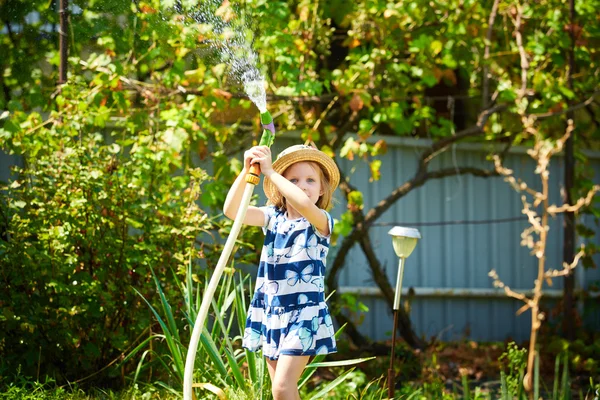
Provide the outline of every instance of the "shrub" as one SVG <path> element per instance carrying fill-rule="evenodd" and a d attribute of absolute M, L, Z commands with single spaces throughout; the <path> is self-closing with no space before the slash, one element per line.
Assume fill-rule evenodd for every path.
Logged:
<path fill-rule="evenodd" d="M 75 83 L 64 87 L 60 102 L 63 108 L 62 114 L 53 113 L 42 125 L 42 117 L 36 113 L 26 114 L 15 107 L 0 133 L 0 149 L 22 156 L 23 166 L 13 168 L 13 179 L 0 189 L 0 278 L 3 289 L 0 294 L 0 376 L 12 373 L 21 365 L 23 375 L 32 377 L 51 376 L 58 382 L 80 378 L 101 370 L 133 346 L 140 335 L 154 323 L 148 310 L 132 287 L 149 297 L 156 292 L 149 267 L 153 268 L 159 277 L 184 268 L 189 260 L 203 257 L 196 242 L 197 236 L 211 226 L 206 215 L 197 205 L 201 184 L 209 178 L 203 170 L 186 165 L 168 130 L 160 130 L 161 123 L 151 120 L 137 126 L 135 115 L 111 132 L 89 111 L 82 110 L 82 102 L 89 102 L 84 108 L 105 107 L 101 100 L 86 97 L 90 90 Z M 177 289 L 167 280 L 163 289 L 167 294 Z M 115 107 L 122 93 L 114 93 Z"/>

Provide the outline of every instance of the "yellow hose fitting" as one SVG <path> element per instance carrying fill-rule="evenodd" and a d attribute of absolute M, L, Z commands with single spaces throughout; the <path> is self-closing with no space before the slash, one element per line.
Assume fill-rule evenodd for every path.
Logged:
<path fill-rule="evenodd" d="M 249 172 L 246 176 L 246 182 L 254 185 L 258 185 L 260 181 L 260 177 L 257 175 L 250 173 Z"/>

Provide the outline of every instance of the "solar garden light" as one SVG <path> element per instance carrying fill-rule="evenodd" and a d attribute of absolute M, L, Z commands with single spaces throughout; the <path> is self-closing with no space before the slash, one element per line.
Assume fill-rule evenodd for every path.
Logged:
<path fill-rule="evenodd" d="M 399 258 L 399 262 L 393 307 L 394 315 L 392 341 L 392 349 L 390 361 L 390 366 L 388 370 L 388 397 L 393 400 L 394 394 L 394 375 L 393 366 L 395 345 L 398 311 L 400 308 L 400 302 L 404 269 L 405 259 L 408 258 L 416 246 L 421 236 L 418 230 L 414 228 L 410 228 L 395 226 L 387 233 L 392 236 L 392 242 L 395 253 Z"/>

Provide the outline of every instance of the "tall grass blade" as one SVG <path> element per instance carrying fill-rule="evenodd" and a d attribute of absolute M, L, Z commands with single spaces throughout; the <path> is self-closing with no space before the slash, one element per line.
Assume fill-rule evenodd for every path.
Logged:
<path fill-rule="evenodd" d="M 337 378 L 329 383 L 324 387 L 321 389 L 310 398 L 310 400 L 314 400 L 322 398 L 325 396 L 333 389 L 345 380 L 351 372 L 353 372 L 355 368 L 351 368 L 345 372 Z"/>
<path fill-rule="evenodd" d="M 156 338 L 156 335 L 151 335 L 153 336 L 148 337 L 132 350 L 131 351 L 120 363 L 121 364 L 125 363 L 128 361 L 144 348 L 145 348 L 148 343 L 152 340 Z"/>
<path fill-rule="evenodd" d="M 211 392 L 217 396 L 220 400 L 224 400 L 228 399 L 224 391 L 216 386 L 210 383 L 197 383 L 192 385 L 192 387 L 196 387 L 202 389 L 207 390 Z"/>
<path fill-rule="evenodd" d="M 559 388 L 560 374 L 559 376 L 560 370 L 561 356 L 560 354 L 556 356 L 555 361 L 554 376 L 553 389 L 552 396 L 552 400 L 558 400 L 559 392 Z"/>
<path fill-rule="evenodd" d="M 417 390 L 410 395 L 406 400 L 410 400 L 414 398 L 419 395 L 421 395 L 422 389 L 419 389 Z M 390 400 L 392 400 L 391 398 Z"/>
<path fill-rule="evenodd" d="M 202 333 L 200 336 L 200 341 L 204 349 L 206 350 L 209 357 L 215 367 L 224 379 L 229 377 L 226 367 L 222 360 L 220 356 L 219 351 L 208 332 L 206 328 L 204 328 Z"/>
<path fill-rule="evenodd" d="M 563 367 L 561 385 L 561 399 L 570 399 L 570 395 L 569 374 L 569 362 L 568 351 L 565 351 L 563 358 Z"/>
<path fill-rule="evenodd" d="M 504 400 L 510 400 L 510 398 L 507 385 L 506 376 L 504 372 L 505 371 L 501 371 L 501 399 Z"/>
<path fill-rule="evenodd" d="M 255 384 L 260 381 L 259 380 L 259 376 L 258 378 L 259 373 L 257 369 L 256 356 L 254 352 L 247 350 L 249 349 L 244 349 L 248 366 L 248 370 L 251 381 Z"/>
<path fill-rule="evenodd" d="M 525 372 L 525 368 L 521 368 L 519 374 L 519 383 L 517 387 L 517 399 L 520 400 L 524 395 L 523 388 L 524 390 L 523 381 L 524 376 Z"/>
<path fill-rule="evenodd" d="M 234 357 L 228 349 L 225 349 L 225 353 L 229 363 L 230 368 L 235 379 L 239 387 L 243 389 L 245 392 L 246 388 L 246 383 L 239 367 Z"/>
<path fill-rule="evenodd" d="M 179 396 L 181 395 L 181 392 L 173 388 L 161 381 L 156 381 L 155 384 L 165 389 L 174 395 Z"/>
<path fill-rule="evenodd" d="M 144 364 L 144 360 L 146 356 L 150 353 L 150 350 L 145 350 L 147 351 L 144 351 L 140 359 L 136 368 L 136 371 L 133 378 L 133 385 L 135 385 L 137 381 L 139 374 L 141 371 Z"/>
<path fill-rule="evenodd" d="M 347 366 L 356 364 L 375 359 L 377 357 L 373 356 L 373 357 L 354 359 L 337 361 L 323 362 L 313 362 L 307 365 L 307 367 L 332 367 Z"/>
<path fill-rule="evenodd" d="M 166 362 L 163 358 L 165 357 L 153 351 L 149 350 L 147 350 L 144 354 L 146 353 L 155 355 L 155 359 L 154 360 L 159 362 L 165 370 L 165 371 L 169 371 L 172 369 L 169 364 L 172 364 L 172 359 L 170 358 Z M 140 372 L 144 367 L 143 360 L 141 360 L 138 364 L 138 368 L 137 368 Z"/>
<path fill-rule="evenodd" d="M 187 315 L 193 320 L 195 321 L 197 313 L 198 308 L 193 307 L 194 304 L 193 299 L 194 286 L 192 270 L 192 266 L 193 266 L 191 254 L 190 253 L 190 257 L 186 273 L 186 286 L 184 289 L 184 296 Z"/>
<path fill-rule="evenodd" d="M 267 377 L 265 372 L 267 368 L 266 365 L 266 358 L 261 356 L 259 359 L 260 359 L 259 364 L 260 366 L 257 372 L 258 372 L 258 377 L 260 385 L 259 388 L 260 396 L 260 400 L 264 400 L 265 396 L 265 391 L 267 391 L 268 384 L 266 381 Z M 267 392 L 267 399 L 269 395 Z"/>
<path fill-rule="evenodd" d="M 168 302 L 165 296 L 159 281 L 155 274 L 154 269 L 150 268 L 160 299 L 164 314 L 167 318 L 168 325 L 169 327 L 169 331 L 177 342 L 181 343 L 179 332 L 172 313 L 171 307 Z"/>
<path fill-rule="evenodd" d="M 243 339 L 246 321 L 246 314 L 247 310 L 245 304 L 245 292 L 244 285 L 247 280 L 242 278 L 241 273 L 238 285 L 238 290 L 235 291 L 236 295 L 236 301 L 235 303 L 237 312 L 238 328 Z M 248 350 L 244 349 L 248 366 L 248 371 L 251 382 L 256 386 L 257 380 L 257 370 L 255 353 Z"/>
<path fill-rule="evenodd" d="M 155 309 L 145 298 L 138 290 L 134 288 L 135 292 L 141 297 L 148 306 L 156 318 L 163 331 L 166 342 L 169 349 L 173 357 L 175 371 L 178 379 L 183 383 L 184 366 L 183 359 L 180 348 L 180 343 L 176 342 L 174 337 L 169 330 L 168 327 L 163 320 L 160 315 Z"/>
<path fill-rule="evenodd" d="M 539 399 L 539 385 L 540 381 L 539 372 L 539 353 L 536 349 L 534 357 L 534 399 Z"/>
<path fill-rule="evenodd" d="M 223 316 L 219 311 L 219 307 L 213 300 L 211 304 L 215 313 L 216 321 L 220 327 L 220 329 L 223 333 L 223 342 L 232 353 L 233 351 L 233 345 L 229 336 L 229 330 L 225 324 L 225 321 L 223 320 Z M 215 337 L 214 333 L 212 337 Z"/>
<path fill-rule="evenodd" d="M 465 374 L 461 377 L 463 388 L 463 396 L 464 400 L 470 400 L 470 392 L 468 378 L 466 374 Z"/>
<path fill-rule="evenodd" d="M 379 394 L 379 399 L 381 399 L 382 398 L 385 391 L 385 387 L 384 389 L 381 384 L 382 378 L 378 378 L 380 379 L 370 381 L 361 392 L 360 395 L 359 399 L 368 399 L 367 394 L 368 394 L 371 387 L 372 386 L 376 387 L 375 388 L 376 392 L 373 396 L 370 396 L 370 398 L 375 399 L 375 394 L 376 396 L 378 392 Z"/>

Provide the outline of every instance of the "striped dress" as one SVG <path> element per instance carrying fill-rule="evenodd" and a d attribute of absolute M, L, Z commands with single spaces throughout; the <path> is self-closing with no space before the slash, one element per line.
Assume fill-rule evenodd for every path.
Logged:
<path fill-rule="evenodd" d="M 248 311 L 242 346 L 252 351 L 256 351 L 262 348 L 264 356 L 276 361 L 280 355 L 312 355 L 333 353 L 337 351 L 331 316 L 325 302 L 324 285 L 326 258 L 329 248 L 330 236 L 325 237 L 304 218 L 291 220 L 286 217 L 286 213 L 272 206 L 261 208 L 265 214 L 265 225 L 263 229 L 266 235 L 258 269 L 255 292 Z M 333 232 L 333 218 L 325 211 L 329 223 L 329 231 Z"/>

